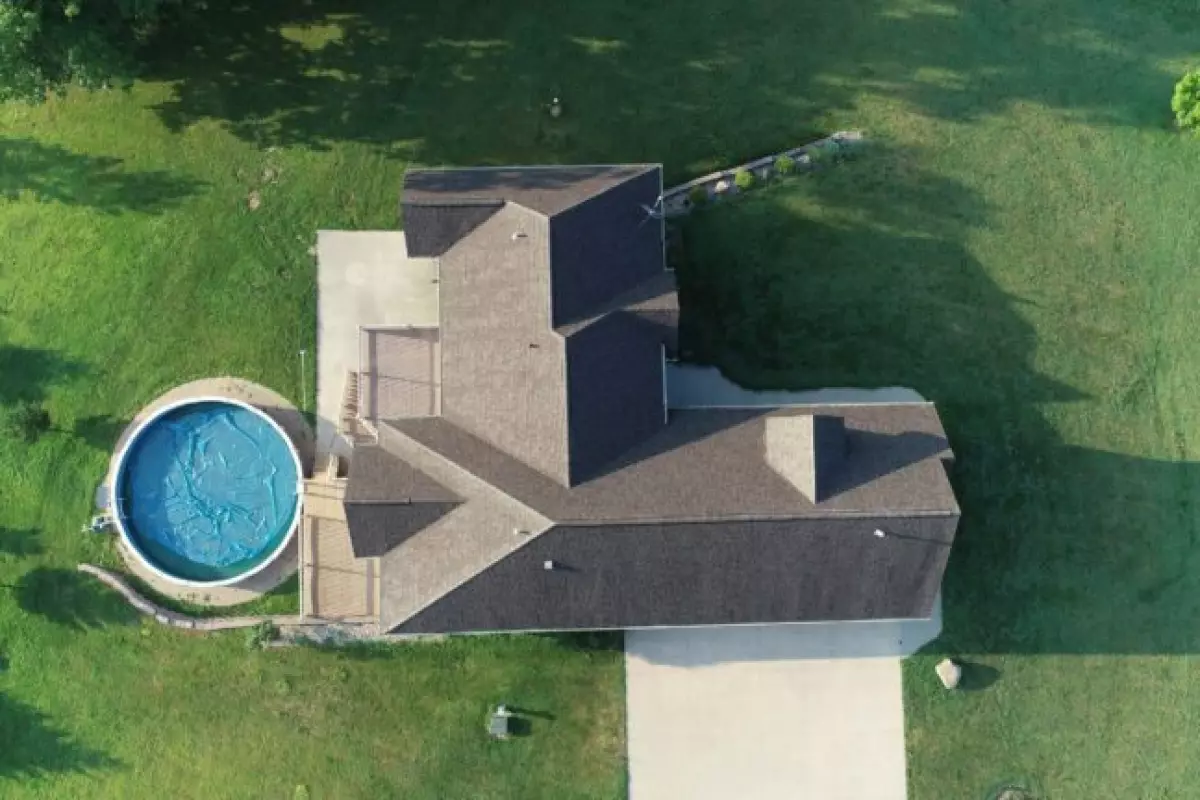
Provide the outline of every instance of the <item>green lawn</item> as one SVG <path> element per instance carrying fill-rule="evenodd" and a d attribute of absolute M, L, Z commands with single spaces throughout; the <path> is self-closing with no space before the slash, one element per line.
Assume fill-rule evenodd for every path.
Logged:
<path fill-rule="evenodd" d="M 1195 325 L 1200 232 L 1200 140 L 1181 137 L 1168 128 L 1171 79 L 1200 57 L 1200 15 L 1171 14 L 1167 4 L 1117 1 L 1051 2 L 851 4 L 863 14 L 830 9 L 849 29 L 835 42 L 804 40 L 821 86 L 845 86 L 845 109 L 836 120 L 870 128 L 876 143 L 851 164 L 701 213 L 686 224 L 685 310 L 692 347 L 745 382 L 763 386 L 910 385 L 938 403 L 959 460 L 953 479 L 965 514 L 945 585 L 946 629 L 941 643 L 906 665 L 905 690 L 911 795 L 916 800 L 981 800 L 1004 782 L 1024 783 L 1045 798 L 1194 798 L 1200 775 L 1190 744 L 1200 722 L 1200 570 L 1196 566 L 1200 493 L 1200 342 Z M 947 695 L 931 671 L 943 653 L 966 659 L 971 691 Z"/>
<path fill-rule="evenodd" d="M 912 798 L 973 800 L 1005 780 L 1026 780 L 1050 797 L 1192 797 L 1200 775 L 1188 744 L 1200 718 L 1195 553 L 1200 359 L 1191 321 L 1200 226 L 1200 143 L 1171 132 L 1167 105 L 1173 78 L 1200 57 L 1200 19 L 1193 0 L 851 0 L 840 4 L 715 0 L 690 4 L 473 2 L 255 4 L 217 0 L 206 14 L 162 35 L 133 91 L 52 100 L 45 108 L 0 107 L 0 400 L 44 399 L 58 428 L 33 447 L 0 441 L 0 601 L 0 794 L 6 797 L 286 797 L 302 782 L 318 797 L 619 797 L 623 789 L 620 656 L 572 650 L 546 639 L 471 640 L 366 658 L 306 651 L 247 654 L 239 637 L 199 639 L 141 627 L 119 605 L 68 571 L 80 560 L 114 563 L 106 543 L 77 535 L 119 425 L 160 391 L 192 377 L 235 372 L 300 400 L 297 349 L 312 347 L 314 229 L 394 225 L 398 182 L 406 163 L 664 161 L 669 182 L 842 128 L 867 128 L 873 142 L 854 162 L 697 215 L 686 224 L 685 325 L 693 354 L 761 387 L 908 384 L 938 402 L 960 462 L 954 477 L 965 515 L 945 587 L 946 633 L 936 652 L 911 660 L 905 676 Z M 491 748 L 477 734 L 487 703 L 501 699 L 550 713 L 527 739 Z M 930 668 L 942 651 L 967 659 L 975 692 L 937 692 Z M 567 113 L 552 121 L 542 107 L 557 93 Z"/>
<path fill-rule="evenodd" d="M 314 349 L 315 269 L 309 251 L 318 227 L 395 227 L 398 187 L 405 163 L 393 148 L 351 137 L 328 141 L 262 142 L 217 119 L 180 124 L 160 109 L 185 93 L 183 87 L 152 79 L 124 92 L 54 99 L 44 107 L 0 106 L 0 405 L 26 398 L 45 402 L 56 428 L 33 447 L 0 440 L 0 796 L 7 798 L 291 798 L 300 784 L 315 798 L 618 798 L 624 787 L 622 659 L 616 650 L 587 651 L 544 638 L 476 639 L 403 648 L 391 653 L 247 652 L 242 634 L 201 639 L 136 620 L 116 597 L 73 571 L 79 561 L 117 564 L 108 541 L 79 534 L 118 431 L 139 408 L 173 384 L 208 375 L 235 374 L 264 383 L 301 403 L 298 349 Z M 483 735 L 486 711 L 499 701 L 537 712 L 529 736 L 496 746 Z M 200 31 L 215 59 L 187 66 L 202 76 L 228 55 L 220 31 Z M 162 59 L 194 52 L 181 36 L 171 35 Z M 294 593 L 258 604 L 275 611 L 295 609 Z M 386 131 L 391 113 L 384 106 L 372 112 L 377 130 Z M 339 93 L 331 88 L 325 101 L 335 117 Z M 262 207 L 250 212 L 246 197 L 257 189 Z M 313 376 L 310 368 L 307 404 L 313 406 Z"/>

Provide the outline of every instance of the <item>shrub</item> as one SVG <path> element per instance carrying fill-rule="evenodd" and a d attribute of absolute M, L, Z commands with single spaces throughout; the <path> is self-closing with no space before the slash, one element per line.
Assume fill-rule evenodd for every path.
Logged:
<path fill-rule="evenodd" d="M 1178 125 L 1182 128 L 1200 132 L 1200 69 L 1196 69 L 1184 75 L 1175 87 L 1171 105 Z"/>
<path fill-rule="evenodd" d="M 697 185 L 688 191 L 688 197 L 690 204 L 694 207 L 700 207 L 706 204 L 709 198 L 707 188 L 702 185 Z"/>
<path fill-rule="evenodd" d="M 842 149 L 840 143 L 831 139 L 821 144 L 815 145 L 808 148 L 807 152 L 809 156 L 810 163 L 814 165 L 819 165 L 839 160 L 842 154 Z"/>
<path fill-rule="evenodd" d="M 0 433 L 7 437 L 18 439 L 30 444 L 34 443 L 41 435 L 51 429 L 52 425 L 49 413 L 40 405 L 29 401 L 20 401 L 14 405 L 0 412 Z"/>
<path fill-rule="evenodd" d="M 755 179 L 752 173 L 746 170 L 738 170 L 734 178 L 734 183 L 740 191 L 746 191 L 753 187 L 755 183 Z"/>
<path fill-rule="evenodd" d="M 785 154 L 780 156 L 775 160 L 774 167 L 777 173 L 785 176 L 793 173 L 796 168 L 796 161 L 790 156 Z"/>
<path fill-rule="evenodd" d="M 265 649 L 269 643 L 276 640 L 279 635 L 279 630 L 273 622 L 266 620 L 255 625 L 247 629 L 246 638 L 246 643 L 247 649 L 254 650 Z"/>

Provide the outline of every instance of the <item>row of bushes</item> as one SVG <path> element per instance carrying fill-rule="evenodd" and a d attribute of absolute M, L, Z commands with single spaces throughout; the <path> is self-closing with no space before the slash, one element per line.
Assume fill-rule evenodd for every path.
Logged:
<path fill-rule="evenodd" d="M 843 154 L 841 144 L 836 140 L 830 140 L 822 144 L 811 146 L 805 150 L 809 164 L 816 165 L 839 159 Z M 779 176 L 787 176 L 795 173 L 798 165 L 796 159 L 786 153 L 777 157 L 773 164 L 773 174 Z M 753 188 L 759 180 L 754 173 L 746 169 L 740 169 L 734 173 L 734 184 L 739 192 L 746 192 Z M 688 197 L 691 207 L 701 207 L 711 199 L 707 187 L 703 185 L 698 185 L 689 190 Z"/>

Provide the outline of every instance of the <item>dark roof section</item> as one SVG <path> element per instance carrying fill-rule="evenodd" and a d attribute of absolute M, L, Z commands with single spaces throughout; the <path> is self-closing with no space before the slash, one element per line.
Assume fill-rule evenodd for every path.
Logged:
<path fill-rule="evenodd" d="M 609 303 L 615 297 L 664 272 L 664 223 L 654 210 L 662 191 L 661 170 L 657 167 L 642 167 L 635 171 L 623 169 L 610 173 L 610 182 L 605 188 L 552 217 L 550 229 L 550 264 L 552 283 L 552 324 L 556 327 L 593 315 L 597 307 Z"/>
<path fill-rule="evenodd" d="M 586 629 L 929 617 L 957 526 L 957 514 L 900 519 L 876 517 L 605 526 L 558 526 L 537 538 L 395 628 L 402 633 L 528 629 Z M 553 561 L 557 568 L 545 571 L 545 561 Z"/>
<path fill-rule="evenodd" d="M 358 446 L 351 460 L 346 494 L 343 501 L 353 550 L 356 557 L 380 556 L 457 507 L 462 500 L 430 477 L 378 446 Z"/>
<path fill-rule="evenodd" d="M 424 473 L 377 445 L 361 445 L 355 448 L 350 464 L 345 503 L 406 503 L 437 502 L 460 503 L 460 498 Z"/>
<path fill-rule="evenodd" d="M 613 165 L 573 166 L 518 166 L 473 168 L 413 169 L 406 173 L 403 186 L 403 204 L 442 205 L 450 201 L 456 204 L 489 204 L 513 202 L 549 217 L 555 215 L 640 175 L 659 170 L 659 165 Z"/>
<path fill-rule="evenodd" d="M 943 463 L 951 455 L 938 415 L 931 404 L 872 405 L 793 408 L 672 410 L 670 425 L 620 456 L 598 475 L 569 490 L 442 419 L 393 420 L 388 423 L 550 519 L 563 523 L 611 523 L 825 517 L 848 515 L 904 516 L 959 512 Z M 844 465 L 834 473 L 827 500 L 815 504 L 767 462 L 765 441 L 769 419 L 810 414 L 838 416 L 845 418 L 847 449 Z"/>
<path fill-rule="evenodd" d="M 626 451 L 656 434 L 665 425 L 664 362 L 660 337 L 654 327 L 622 310 L 601 317 L 566 340 L 567 410 L 570 484 L 577 485 L 598 474 L 600 470 Z"/>
<path fill-rule="evenodd" d="M 597 307 L 587 316 L 573 322 L 558 326 L 556 331 L 565 337 L 571 337 L 606 315 L 619 311 L 624 311 L 654 326 L 657 339 L 673 353 L 677 350 L 677 330 L 680 311 L 676 278 L 673 272 L 663 271 L 644 281 L 628 291 L 621 293 L 608 302 Z"/>
<path fill-rule="evenodd" d="M 383 556 L 395 547 L 433 524 L 456 508 L 457 503 L 427 503 L 373 503 L 345 504 L 345 510 L 352 549 L 356 558 L 375 557 Z"/>
<path fill-rule="evenodd" d="M 838 416 L 814 414 L 786 417 L 775 417 L 766 421 L 766 460 L 775 471 L 797 489 L 812 503 L 819 504 L 829 499 L 836 489 L 839 475 L 844 466 L 847 454 L 847 442 L 844 418 Z"/>
<path fill-rule="evenodd" d="M 415 257 L 438 257 L 497 212 L 504 204 L 500 201 L 493 202 L 424 204 L 408 203 L 403 204 L 403 224 L 408 255 Z"/>
<path fill-rule="evenodd" d="M 844 418 L 830 415 L 813 415 L 812 441 L 813 459 L 815 477 L 813 502 L 819 503 L 829 499 L 838 484 L 838 475 L 844 466 L 847 455 L 847 438 Z"/>

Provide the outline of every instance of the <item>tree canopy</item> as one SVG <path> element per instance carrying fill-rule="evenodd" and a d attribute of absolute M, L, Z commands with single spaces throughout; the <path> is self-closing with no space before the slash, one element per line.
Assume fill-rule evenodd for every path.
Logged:
<path fill-rule="evenodd" d="M 177 5 L 181 0 L 0 0 L 0 101 L 17 99 L 35 102 L 72 84 L 95 88 L 128 81 L 134 72 L 134 53 L 139 39 L 155 22 L 166 7 Z"/>

